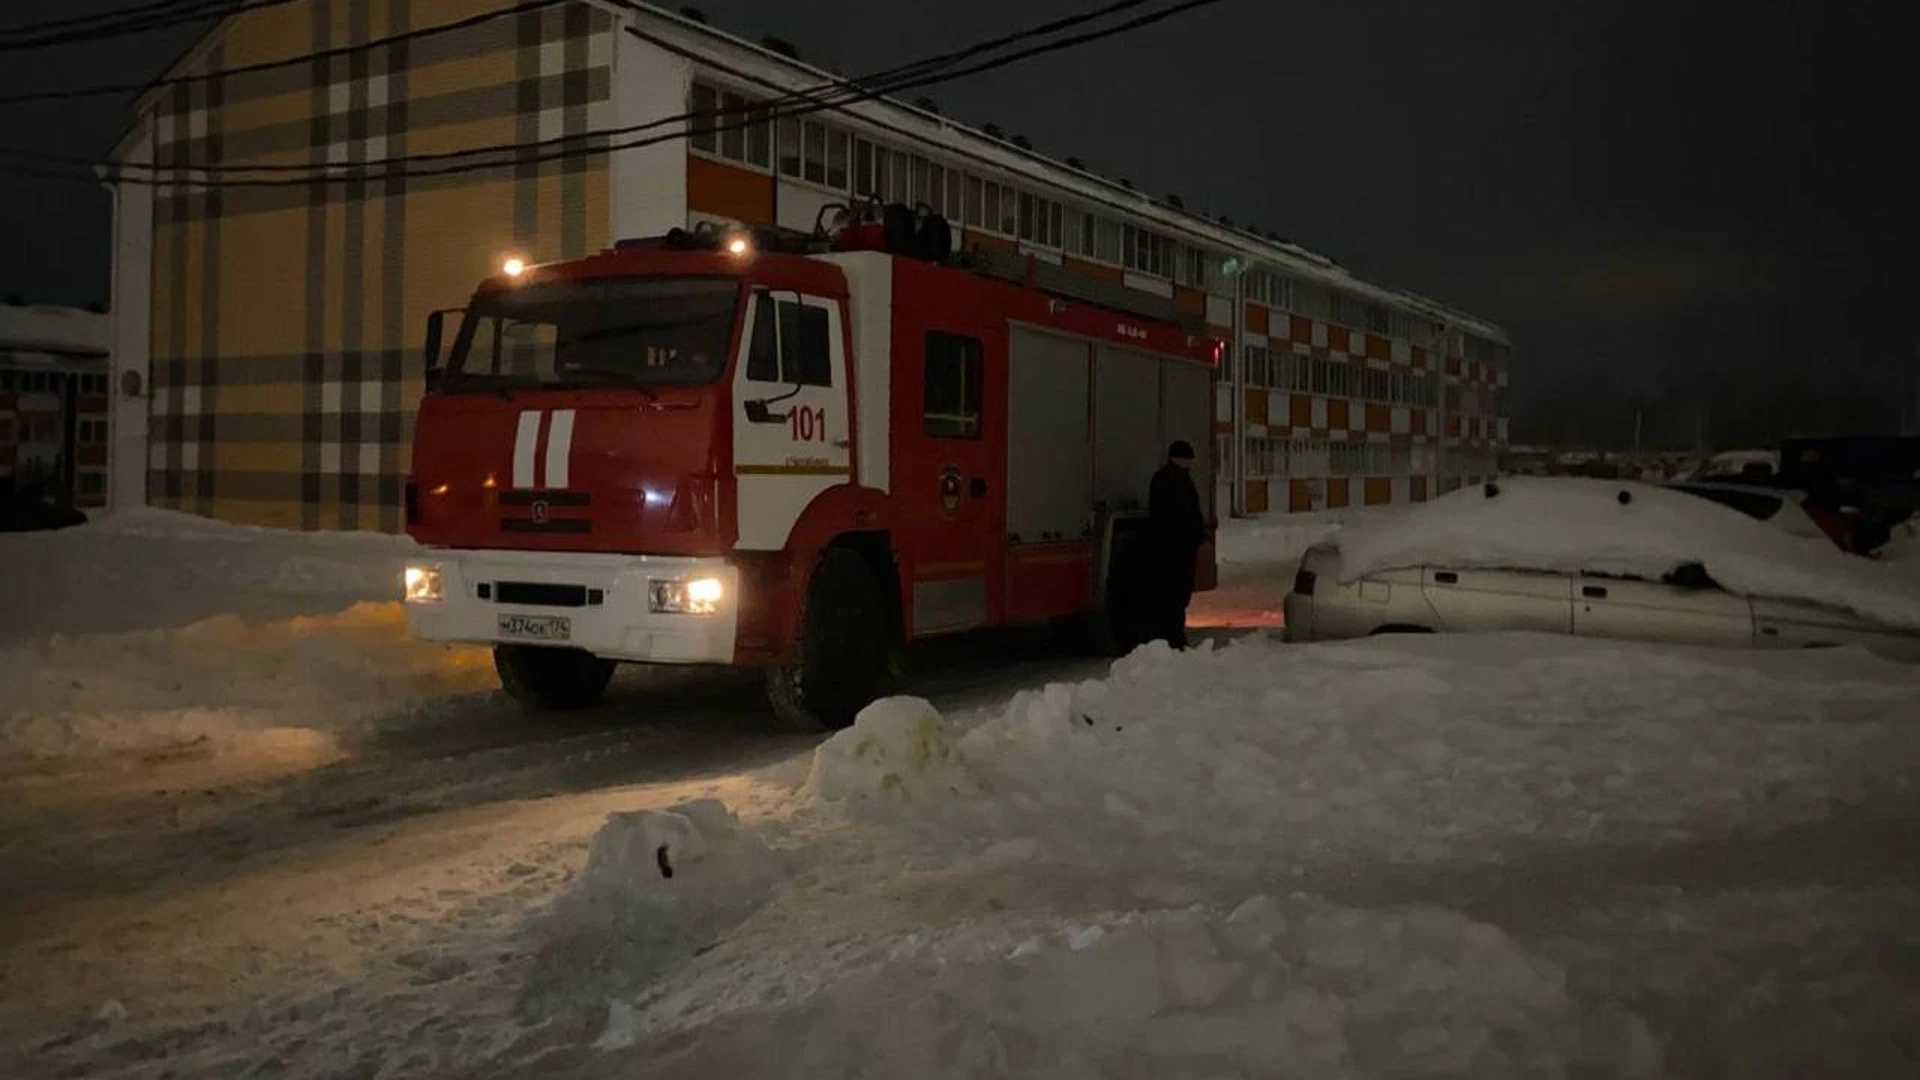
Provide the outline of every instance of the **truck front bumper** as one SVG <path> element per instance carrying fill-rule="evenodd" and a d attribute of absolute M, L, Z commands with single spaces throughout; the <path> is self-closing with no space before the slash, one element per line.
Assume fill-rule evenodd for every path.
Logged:
<path fill-rule="evenodd" d="M 665 664 L 726 664 L 733 663 L 741 582 L 737 570 L 722 559 L 484 550 L 427 552 L 407 562 L 405 594 L 409 633 L 422 640 L 485 644 L 503 643 L 577 648 L 607 659 Z"/>

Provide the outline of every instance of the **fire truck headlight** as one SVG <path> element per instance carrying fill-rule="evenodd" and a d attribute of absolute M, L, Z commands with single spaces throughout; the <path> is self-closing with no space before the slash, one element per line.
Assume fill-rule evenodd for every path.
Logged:
<path fill-rule="evenodd" d="M 505 260 L 502 265 L 503 272 L 510 277 L 518 277 L 522 275 L 527 267 L 523 259 L 516 257 L 510 257 Z"/>
<path fill-rule="evenodd" d="M 720 579 L 711 577 L 687 579 L 650 579 L 649 584 L 649 608 L 654 614 L 669 614 L 709 615 L 717 612 L 724 597 L 724 585 Z"/>
<path fill-rule="evenodd" d="M 404 598 L 409 603 L 431 603 L 441 601 L 444 597 L 442 576 L 438 567 L 424 566 L 407 566 L 404 573 Z"/>
<path fill-rule="evenodd" d="M 751 245 L 748 239 L 743 234 L 734 234 L 728 238 L 725 244 L 725 248 L 728 253 L 735 256 L 745 256 L 751 249 Z"/>

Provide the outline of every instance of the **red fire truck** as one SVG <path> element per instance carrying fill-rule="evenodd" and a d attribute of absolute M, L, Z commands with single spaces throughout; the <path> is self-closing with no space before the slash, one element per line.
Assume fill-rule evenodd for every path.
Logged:
<path fill-rule="evenodd" d="M 597 701 L 619 662 L 764 667 L 775 714 L 790 724 L 840 727 L 889 686 L 905 642 L 984 627 L 1077 618 L 1124 630 L 1126 560 L 1152 475 L 1171 439 L 1211 445 L 1214 369 L 1224 347 L 1166 301 L 1025 256 L 952 252 L 947 222 L 896 206 L 845 212 L 832 232 L 680 230 L 565 263 L 505 266 L 461 311 L 437 313 L 428 323 L 429 389 L 420 407 L 407 500 L 408 533 L 429 550 L 405 570 L 410 632 L 426 640 L 491 644 L 503 688 L 534 708 L 573 708 Z M 1209 504 L 1213 485 L 1204 460 L 1193 478 Z M 1211 543 L 1198 570 L 1204 588 L 1214 580 Z"/>

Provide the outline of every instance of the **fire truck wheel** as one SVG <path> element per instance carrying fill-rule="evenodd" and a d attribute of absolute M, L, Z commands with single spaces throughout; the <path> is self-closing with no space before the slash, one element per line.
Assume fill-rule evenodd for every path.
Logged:
<path fill-rule="evenodd" d="M 775 716 L 785 726 L 801 730 L 836 730 L 850 725 L 859 711 L 879 696 L 887 661 L 882 597 L 864 558 L 850 549 L 830 548 L 822 552 L 813 570 L 802 606 L 793 663 L 769 670 L 768 694 Z"/>
<path fill-rule="evenodd" d="M 581 650 L 512 645 L 495 645 L 494 662 L 503 690 L 522 705 L 542 711 L 570 711 L 588 707 L 600 701 L 614 673 L 615 664 Z"/>

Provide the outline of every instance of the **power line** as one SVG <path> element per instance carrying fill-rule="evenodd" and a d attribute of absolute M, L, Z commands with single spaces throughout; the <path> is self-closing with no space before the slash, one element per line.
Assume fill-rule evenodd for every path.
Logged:
<path fill-rule="evenodd" d="M 145 8 L 126 9 L 134 14 L 113 17 L 87 25 L 74 25 L 35 37 L 16 37 L 0 41 L 0 53 L 19 52 L 72 44 L 87 44 L 205 22 L 216 19 L 281 6 L 302 0 L 182 0 L 168 6 L 164 12 Z M 21 28 L 23 33 L 35 33 L 34 27 Z"/>
<path fill-rule="evenodd" d="M 124 83 L 72 89 L 24 93 L 0 97 L 0 106 L 33 102 L 71 100 L 210 82 L 269 71 L 302 66 L 472 28 L 494 20 L 526 14 L 563 4 L 571 0 L 529 0 L 522 3 L 450 22 L 411 30 L 352 45 L 340 46 L 278 60 L 245 65 L 202 74 L 169 77 L 138 83 Z"/>
<path fill-rule="evenodd" d="M 98 179 L 45 167 L 49 164 L 102 169 L 114 174 L 110 179 L 143 186 L 192 186 L 198 189 L 287 187 L 445 176 L 638 149 L 701 134 L 741 130 L 790 117 L 803 116 L 895 93 L 998 69 L 1034 57 L 1074 48 L 1135 30 L 1196 9 L 1217 4 L 1222 0 L 1186 0 L 1173 6 L 1106 27 L 1058 39 L 953 71 L 932 70 L 903 79 L 888 80 L 872 86 L 843 81 L 833 93 L 820 98 L 818 89 L 784 96 L 797 102 L 791 107 L 768 108 L 736 122 L 703 126 L 696 132 L 674 131 L 637 140 L 593 146 L 582 143 L 687 121 L 695 114 L 664 118 L 630 128 L 582 133 L 536 144 L 504 144 L 446 153 L 385 159 L 383 163 L 410 164 L 453 157 L 514 154 L 497 160 L 463 162 L 426 169 L 391 170 L 375 174 L 342 171 L 367 164 L 336 166 L 224 167 L 238 173 L 295 169 L 308 174 L 296 177 L 235 179 L 166 179 L 151 175 L 126 175 L 127 168 L 147 172 L 211 172 L 218 168 L 140 166 L 11 151 L 0 152 L 30 162 L 27 166 L 6 166 L 9 170 L 38 176 L 91 180 Z M 1087 21 L 1111 10 L 1137 6 L 1143 0 L 1126 0 L 1095 12 L 1051 23 Z M 913 72 L 944 65 L 945 57 L 934 57 L 892 70 Z M 1038 26 L 995 40 L 1004 44 L 1043 32 Z M 946 56 L 973 55 L 995 46 L 983 42 Z M 519 152 L 544 146 L 545 152 L 530 156 Z"/>
<path fill-rule="evenodd" d="M 1101 7 L 1012 32 L 960 49 L 852 79 L 839 79 L 814 87 L 778 95 L 757 105 L 763 109 L 787 101 L 813 101 L 826 92 L 858 93 L 864 88 L 930 72 L 1010 44 L 1073 27 L 1143 5 L 1148 0 L 1116 0 Z M 154 174 L 190 172 L 204 177 L 232 174 L 312 174 L 318 169 L 331 172 L 334 179 L 353 179 L 340 176 L 338 167 L 316 166 L 310 163 L 248 165 L 244 164 L 152 165 L 137 162 L 115 163 L 84 157 L 0 147 L 0 156 L 44 166 L 60 166 L 90 170 L 117 170 L 121 178 L 135 183 L 144 178 L 125 176 L 128 171 Z M 707 114 L 690 112 L 615 129 L 558 136 L 543 140 L 490 145 L 426 154 L 404 154 L 352 163 L 349 167 L 359 170 L 513 153 L 524 150 L 580 145 L 584 140 L 617 137 L 708 118 Z M 380 46 L 376 41 L 335 50 L 348 53 Z M 194 78 L 222 77 L 245 69 L 231 69 Z M 696 133 L 734 129 L 703 126 Z M 42 169 L 36 176 L 57 175 Z M 549 0 L 538 0 L 530 6 L 542 6 Z M 747 126 L 761 121 L 749 116 Z M 300 63 L 310 59 L 305 57 L 290 62 Z"/>
<path fill-rule="evenodd" d="M 88 24 L 108 22 L 131 17 L 146 15 L 179 6 L 179 0 L 147 0 L 147 2 L 123 8 L 83 15 L 0 27 L 0 37 L 7 37 L 51 32 Z"/>

